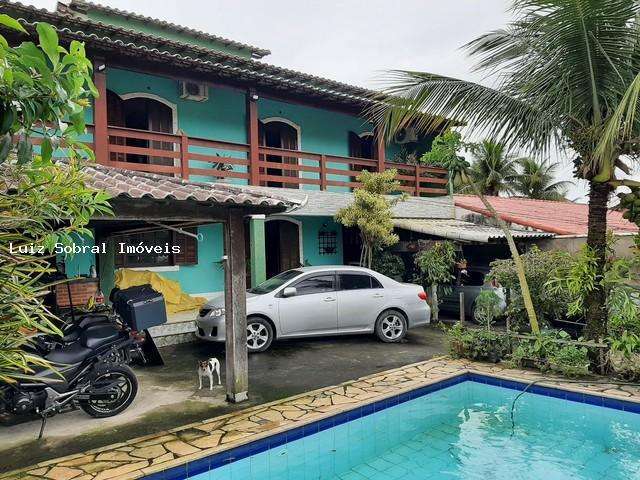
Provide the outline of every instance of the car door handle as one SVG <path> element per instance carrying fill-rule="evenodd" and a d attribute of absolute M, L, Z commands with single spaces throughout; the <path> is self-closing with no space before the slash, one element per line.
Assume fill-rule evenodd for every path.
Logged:
<path fill-rule="evenodd" d="M 323 301 L 328 302 L 332 302 L 336 300 L 334 297 L 327 297 L 323 299 L 325 300 Z"/>
<path fill-rule="evenodd" d="M 374 293 L 373 298 L 382 298 L 385 296 L 382 294 L 375 294 Z"/>

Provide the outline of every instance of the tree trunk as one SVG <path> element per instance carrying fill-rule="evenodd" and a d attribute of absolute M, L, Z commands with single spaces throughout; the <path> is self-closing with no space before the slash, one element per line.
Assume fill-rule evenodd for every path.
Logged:
<path fill-rule="evenodd" d="M 437 291 L 437 285 L 433 284 L 432 286 L 431 284 L 431 295 L 432 303 L 431 307 L 432 311 L 432 320 L 436 322 L 439 320 L 439 307 L 438 303 L 439 301 Z"/>
<path fill-rule="evenodd" d="M 590 187 L 588 219 L 588 226 L 587 245 L 594 251 L 597 259 L 595 289 L 585 298 L 586 316 L 586 323 L 585 336 L 590 339 L 597 340 L 606 336 L 607 324 L 606 291 L 601 281 L 603 277 L 606 259 L 607 223 L 607 204 L 612 189 L 608 183 L 601 183 L 591 182 Z"/>
<path fill-rule="evenodd" d="M 540 334 L 540 330 L 534 306 L 532 301 L 530 292 L 523 263 L 510 230 L 505 221 L 499 216 L 497 212 L 483 194 L 475 183 L 470 182 L 474 192 L 494 218 L 505 235 L 516 269 L 519 281 L 524 304 L 526 309 L 531 329 L 534 334 Z"/>

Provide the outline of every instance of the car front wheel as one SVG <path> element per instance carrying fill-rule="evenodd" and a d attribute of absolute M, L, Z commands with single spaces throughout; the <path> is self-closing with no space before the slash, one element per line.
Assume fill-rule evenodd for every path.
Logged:
<path fill-rule="evenodd" d="M 273 329 L 270 323 L 264 319 L 259 317 L 249 317 L 247 320 L 247 344 L 248 352 L 251 353 L 262 352 L 268 349 L 273 341 L 274 333 Z"/>
<path fill-rule="evenodd" d="M 407 320 L 402 312 L 395 310 L 386 310 L 380 314 L 376 322 L 375 332 L 380 340 L 386 343 L 395 343 L 400 341 L 405 337 L 407 330 Z"/>

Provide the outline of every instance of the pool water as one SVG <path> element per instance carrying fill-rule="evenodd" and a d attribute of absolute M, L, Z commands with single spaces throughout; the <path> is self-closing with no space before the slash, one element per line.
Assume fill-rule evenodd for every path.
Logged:
<path fill-rule="evenodd" d="M 297 480 L 338 479 L 342 480 L 509 479 L 598 479 L 617 480 L 640 479 L 640 414 L 528 393 L 520 397 L 516 404 L 513 430 L 510 414 L 511 404 L 519 391 L 465 380 L 455 385 L 290 442 L 188 478 L 195 480 Z"/>

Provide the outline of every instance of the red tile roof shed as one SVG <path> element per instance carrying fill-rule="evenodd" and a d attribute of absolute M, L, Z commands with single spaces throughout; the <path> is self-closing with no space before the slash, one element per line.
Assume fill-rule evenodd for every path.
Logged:
<path fill-rule="evenodd" d="M 511 223 L 561 235 L 582 235 L 587 233 L 588 206 L 584 204 L 579 204 L 568 202 L 537 200 L 525 198 L 487 197 L 500 216 L 506 221 Z M 638 226 L 622 218 L 622 213 L 617 211 L 609 211 L 607 219 L 608 227 L 616 233 L 638 233 Z M 477 196 L 470 195 L 454 195 L 454 201 L 456 206 L 487 216 L 491 215 Z"/>

